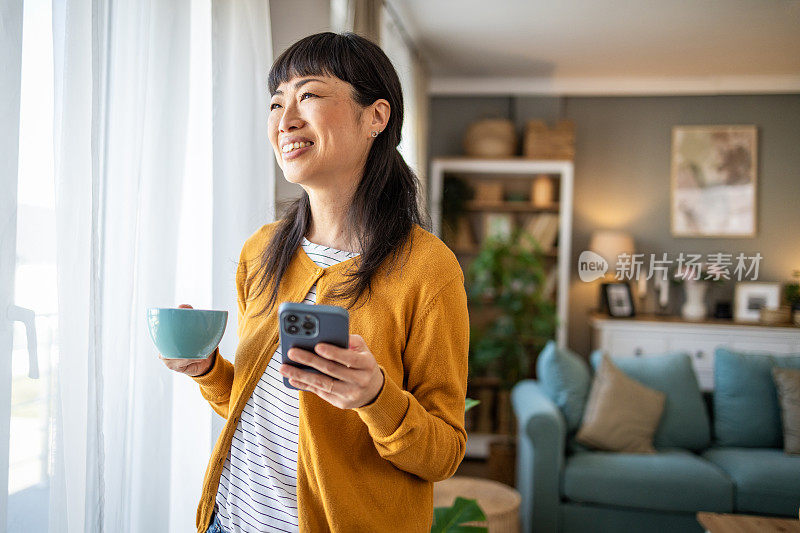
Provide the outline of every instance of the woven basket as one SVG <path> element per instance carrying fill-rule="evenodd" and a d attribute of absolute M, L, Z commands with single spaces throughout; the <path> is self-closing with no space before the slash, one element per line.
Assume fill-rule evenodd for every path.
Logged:
<path fill-rule="evenodd" d="M 463 140 L 463 146 L 466 155 L 472 157 L 499 158 L 511 157 L 516 154 L 518 138 L 514 125 L 509 119 L 484 119 L 473 123 L 469 126 Z"/>
<path fill-rule="evenodd" d="M 760 311 L 760 323 L 771 325 L 789 323 L 792 317 L 791 308 L 788 306 L 782 306 L 777 309 L 761 308 Z"/>
<path fill-rule="evenodd" d="M 519 512 L 521 496 L 514 488 L 492 480 L 471 477 L 455 476 L 445 480 L 434 483 L 434 507 L 451 506 L 456 497 L 460 497 L 476 500 L 486 516 L 486 521 L 466 522 L 463 526 L 486 527 L 490 533 L 520 533 Z"/>
<path fill-rule="evenodd" d="M 525 158 L 542 159 L 573 160 L 575 153 L 575 124 L 569 120 L 560 120 L 551 130 L 543 120 L 531 120 L 526 124 L 523 148 L 523 153 Z"/>

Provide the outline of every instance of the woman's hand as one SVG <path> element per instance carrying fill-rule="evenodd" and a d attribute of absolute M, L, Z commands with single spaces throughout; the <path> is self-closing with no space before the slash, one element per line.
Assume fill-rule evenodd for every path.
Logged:
<path fill-rule="evenodd" d="M 285 364 L 280 365 L 280 373 L 287 377 L 293 386 L 312 392 L 333 405 L 343 409 L 358 408 L 370 403 L 379 395 L 384 383 L 384 376 L 374 357 L 360 335 L 353 334 L 349 336 L 349 350 L 326 343 L 315 344 L 315 353 L 299 348 L 291 348 L 287 356 L 293 361 L 313 367 L 327 375 L 321 375 Z"/>
<path fill-rule="evenodd" d="M 193 377 L 197 376 L 206 372 L 212 367 L 215 360 L 216 348 L 207 358 L 198 360 L 194 359 L 165 358 L 159 354 L 159 357 L 169 369 Z M 178 308 L 187 308 L 192 309 L 193 307 L 188 304 L 181 304 Z"/>

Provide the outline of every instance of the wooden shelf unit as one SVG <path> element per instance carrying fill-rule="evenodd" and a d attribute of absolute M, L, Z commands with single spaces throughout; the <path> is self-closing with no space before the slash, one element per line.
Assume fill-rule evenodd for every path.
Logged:
<path fill-rule="evenodd" d="M 554 203 L 546 207 L 538 207 L 527 201 L 515 201 L 507 200 L 491 203 L 472 200 L 466 204 L 467 216 L 480 217 L 488 213 L 511 213 L 515 218 L 515 225 L 525 225 L 527 217 L 534 217 L 541 213 L 558 214 L 558 231 L 556 239 L 557 246 L 545 253 L 545 257 L 554 262 L 556 273 L 555 301 L 558 320 L 556 339 L 559 346 L 566 347 L 568 314 L 568 294 L 571 254 L 572 202 L 574 173 L 573 162 L 568 160 L 536 160 L 519 157 L 503 159 L 490 159 L 459 157 L 434 158 L 431 164 L 429 191 L 429 204 L 434 234 L 442 239 L 442 195 L 445 175 L 451 174 L 471 182 L 500 180 L 509 190 L 528 191 L 533 180 L 540 174 L 546 174 L 558 184 L 554 187 L 556 197 Z M 463 269 L 478 251 L 483 237 L 480 232 L 473 231 L 478 239 L 475 247 L 452 249 L 462 264 Z"/>

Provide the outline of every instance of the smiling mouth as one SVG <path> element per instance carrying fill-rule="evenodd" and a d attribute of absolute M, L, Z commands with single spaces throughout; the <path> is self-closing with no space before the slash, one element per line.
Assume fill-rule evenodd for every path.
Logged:
<path fill-rule="evenodd" d="M 306 146 L 296 149 L 294 149 L 288 152 L 282 153 L 281 157 L 283 161 L 287 161 L 288 162 L 293 160 L 298 159 L 314 146 Z"/>
<path fill-rule="evenodd" d="M 296 151 L 313 145 L 314 143 L 311 141 L 305 141 L 301 142 L 296 142 L 292 144 L 287 144 L 281 147 L 281 153 L 286 154 L 290 154 Z"/>

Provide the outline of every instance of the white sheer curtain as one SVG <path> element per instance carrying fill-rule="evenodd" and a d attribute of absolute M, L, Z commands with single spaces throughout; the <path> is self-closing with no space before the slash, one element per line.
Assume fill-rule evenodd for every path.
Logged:
<path fill-rule="evenodd" d="M 380 41 L 380 30 L 382 4 L 382 0 L 331 0 L 330 6 L 331 12 L 331 25 L 332 31 L 338 32 L 351 31 L 367 38 L 377 43 Z"/>
<path fill-rule="evenodd" d="M 427 173 L 426 169 L 427 151 L 427 118 L 428 114 L 427 73 L 426 65 L 413 44 L 409 41 L 400 21 L 396 17 L 394 11 L 382 2 L 380 21 L 380 45 L 395 67 L 403 89 L 404 105 L 404 122 L 401 134 L 401 142 L 398 149 L 408 164 L 419 176 L 423 189 L 423 199 L 427 193 Z"/>
<path fill-rule="evenodd" d="M 165 530 L 169 522 L 172 377 L 155 356 L 145 328 L 145 307 L 172 305 L 176 281 L 178 230 L 188 115 L 190 0 L 166 2 L 111 2 L 80 0 L 54 3 L 56 198 L 60 341 L 59 384 L 60 388 L 55 448 L 57 456 L 51 494 L 51 531 L 140 531 L 152 526 Z"/>
<path fill-rule="evenodd" d="M 211 412 L 191 379 L 169 372 L 159 360 L 145 328 L 146 307 L 173 307 L 181 303 L 230 311 L 228 328 L 220 349 L 223 354 L 233 354 L 236 345 L 234 268 L 244 239 L 262 224 L 271 221 L 274 181 L 266 132 L 266 76 L 270 63 L 269 2 L 213 2 L 206 0 L 114 2 L 110 0 L 53 0 L 55 93 L 54 132 L 58 291 L 59 368 L 50 499 L 50 531 L 192 531 L 205 466 L 216 431 L 211 428 Z"/>

